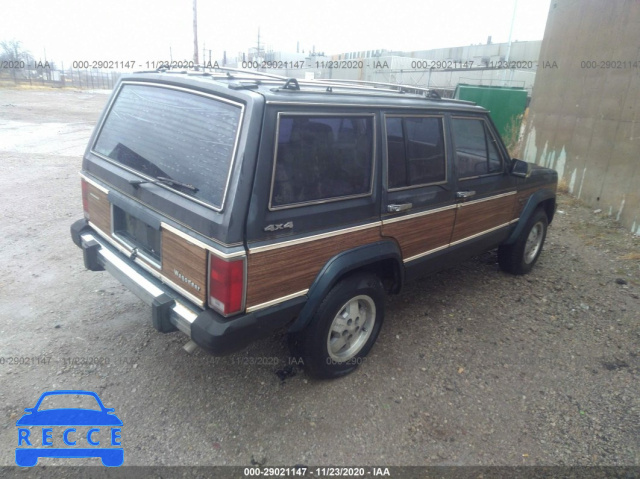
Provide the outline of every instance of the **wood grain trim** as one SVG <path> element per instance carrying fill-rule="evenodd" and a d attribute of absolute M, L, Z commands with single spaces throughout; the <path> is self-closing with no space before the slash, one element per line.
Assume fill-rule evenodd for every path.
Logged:
<path fill-rule="evenodd" d="M 100 189 L 89 182 L 87 182 L 87 195 L 89 218 L 90 221 L 107 234 L 111 234 L 111 211 L 110 202 L 108 201 L 107 194 Z"/>
<path fill-rule="evenodd" d="M 327 238 L 332 238 L 338 235 L 343 235 L 354 232 L 379 227 L 381 223 L 379 222 L 370 223 L 340 230 L 327 232 L 292 240 L 288 240 L 263 246 L 251 247 L 249 253 L 254 254 L 271 250 L 285 248 L 291 248 L 292 246 L 304 243 L 313 242 Z"/>
<path fill-rule="evenodd" d="M 410 219 L 432 215 L 439 212 L 453 209 L 458 208 L 456 204 L 447 206 L 433 209 L 405 215 L 391 218 L 385 218 L 382 223 L 385 225 L 391 224 L 397 222 L 406 221 Z"/>
<path fill-rule="evenodd" d="M 186 241 L 168 229 L 162 229 L 162 275 L 204 303 L 206 299 L 207 253 L 205 249 Z"/>
<path fill-rule="evenodd" d="M 248 259 L 248 280 L 246 305 L 248 309 L 261 304 L 299 292 L 310 287 L 313 281 L 322 268 L 330 258 L 343 251 L 359 246 L 375 242 L 380 240 L 380 228 L 367 228 L 362 230 L 354 231 L 344 234 L 339 234 L 329 237 L 321 237 L 317 240 L 293 244 L 286 248 L 282 248 L 250 252 Z"/>
<path fill-rule="evenodd" d="M 516 195 L 516 199 L 514 203 L 512 220 L 519 218 L 531 195 L 541 188 L 537 186 L 518 191 Z"/>
<path fill-rule="evenodd" d="M 513 191 L 505 193 L 491 196 L 474 200 L 468 200 L 461 203 L 457 203 L 457 207 L 460 208 L 468 207 L 479 203 L 496 200 L 502 198 L 506 197 L 510 197 L 516 195 L 517 191 Z"/>
<path fill-rule="evenodd" d="M 193 303 L 203 307 L 205 303 L 200 300 L 197 296 L 193 295 L 166 276 L 160 273 L 159 269 L 147 261 L 142 259 L 140 255 L 139 255 L 132 261 L 155 277 L 160 279 L 162 282 L 171 286 L 177 291 L 192 301 Z M 131 248 L 120 241 L 116 241 L 115 236 L 108 236 L 101 230 L 95 227 L 94 223 L 89 223 L 99 235 L 112 246 L 121 253 L 128 257 L 131 255 Z"/>
<path fill-rule="evenodd" d="M 402 221 L 390 223 L 384 223 L 382 229 L 383 236 L 389 236 L 395 238 L 400 246 L 403 258 L 409 258 L 434 249 L 447 245 L 450 241 L 456 215 L 456 209 L 452 208 L 429 215 L 424 215 Z"/>
<path fill-rule="evenodd" d="M 513 205 L 516 195 L 512 195 L 503 196 L 478 202 L 467 206 L 458 208 L 453 234 L 451 240 L 451 244 L 460 240 L 488 230 L 492 230 L 495 227 L 507 223 L 512 219 Z"/>
<path fill-rule="evenodd" d="M 176 228 L 166 223 L 161 222 L 161 228 L 170 232 L 183 239 L 189 243 L 199 247 L 208 251 L 221 258 L 225 259 L 238 258 L 246 256 L 246 254 L 244 250 L 232 253 L 225 253 L 220 251 L 212 246 L 208 245 L 188 234 L 183 232 Z"/>
<path fill-rule="evenodd" d="M 86 182 L 95 187 L 106 194 L 108 194 L 109 190 L 93 180 L 88 176 L 84 174 L 81 172 L 79 172 L 79 176 Z"/>

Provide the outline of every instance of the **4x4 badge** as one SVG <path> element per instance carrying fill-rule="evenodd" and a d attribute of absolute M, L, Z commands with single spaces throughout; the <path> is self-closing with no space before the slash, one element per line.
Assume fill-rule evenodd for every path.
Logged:
<path fill-rule="evenodd" d="M 290 221 L 289 222 L 282 224 L 273 224 L 269 225 L 264 228 L 264 231 L 269 232 L 271 232 L 284 229 L 293 229 L 293 223 L 294 222 Z"/>

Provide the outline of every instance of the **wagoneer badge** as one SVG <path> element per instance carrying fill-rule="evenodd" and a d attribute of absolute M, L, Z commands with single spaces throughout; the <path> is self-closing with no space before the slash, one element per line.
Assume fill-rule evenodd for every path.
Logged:
<path fill-rule="evenodd" d="M 199 292 L 201 291 L 201 287 L 188 278 L 186 277 L 176 269 L 174 269 L 174 275 L 178 277 L 182 282 L 186 283 L 192 287 L 197 291 Z"/>

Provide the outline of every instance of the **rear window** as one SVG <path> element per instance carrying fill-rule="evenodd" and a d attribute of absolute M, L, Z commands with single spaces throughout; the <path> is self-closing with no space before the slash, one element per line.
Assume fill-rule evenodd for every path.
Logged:
<path fill-rule="evenodd" d="M 146 85 L 124 84 L 109 112 L 93 148 L 94 152 L 138 173 L 151 178 L 163 177 L 194 186 L 199 190 L 195 193 L 177 186 L 176 191 L 211 205 L 216 209 L 222 209 L 235 151 L 242 111 L 241 105 L 203 95 L 171 88 Z"/>

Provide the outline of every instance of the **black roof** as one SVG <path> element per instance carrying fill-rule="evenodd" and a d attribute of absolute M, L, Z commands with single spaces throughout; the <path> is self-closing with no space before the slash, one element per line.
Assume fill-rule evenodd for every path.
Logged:
<path fill-rule="evenodd" d="M 352 80 L 330 79 L 307 80 L 291 78 L 260 72 L 221 68 L 208 71 L 178 70 L 161 69 L 154 71 L 145 71 L 121 76 L 123 81 L 146 81 L 186 85 L 220 94 L 225 90 L 228 96 L 240 96 L 260 94 L 267 103 L 278 103 L 319 105 L 379 106 L 405 108 L 430 108 L 475 111 L 486 111 L 472 102 L 439 97 L 436 91 L 417 86 Z"/>

